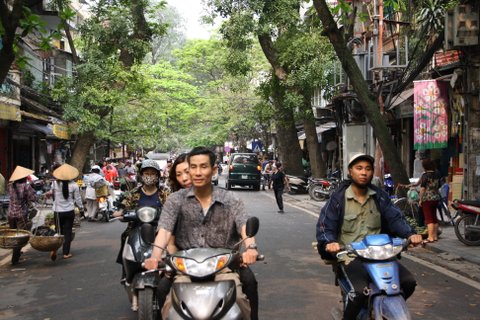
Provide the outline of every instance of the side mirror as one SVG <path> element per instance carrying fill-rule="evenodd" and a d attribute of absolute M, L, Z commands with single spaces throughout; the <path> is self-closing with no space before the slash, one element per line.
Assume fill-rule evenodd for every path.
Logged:
<path fill-rule="evenodd" d="M 146 224 L 148 223 L 141 225 L 141 237 L 144 242 L 148 244 L 152 244 L 155 240 L 155 228 L 150 224 Z"/>
<path fill-rule="evenodd" d="M 246 224 L 246 233 L 247 237 L 251 237 L 255 236 L 258 232 L 259 228 L 259 219 L 256 217 L 249 217 Z"/>

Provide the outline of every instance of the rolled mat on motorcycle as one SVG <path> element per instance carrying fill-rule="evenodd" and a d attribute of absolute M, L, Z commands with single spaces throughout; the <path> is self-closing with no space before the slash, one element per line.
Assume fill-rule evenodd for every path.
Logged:
<path fill-rule="evenodd" d="M 408 247 L 409 241 L 398 238 L 393 238 L 386 234 L 378 234 L 374 235 L 368 235 L 361 241 L 352 243 L 346 246 L 345 251 L 338 252 L 337 257 L 345 255 L 359 258 L 370 277 L 369 288 L 365 290 L 364 294 L 368 295 L 368 299 L 356 319 L 367 320 L 373 319 L 376 320 L 388 319 L 399 320 L 410 320 L 411 316 L 405 300 L 401 292 L 398 259 L 398 255 Z M 354 290 L 343 268 L 343 264 L 339 263 L 336 267 L 336 283 L 340 288 L 342 297 L 343 309 L 333 308 L 331 312 L 333 319 L 339 320 L 343 318 L 343 312 L 349 300 L 349 296 Z"/>
<path fill-rule="evenodd" d="M 179 251 L 173 254 L 167 254 L 165 261 L 165 266 L 161 267 L 156 271 L 164 272 L 165 276 L 174 276 L 172 288 L 162 311 L 163 319 L 221 319 L 230 320 L 250 319 L 250 306 L 242 289 L 238 274 L 234 271 L 240 267 L 241 261 L 241 252 L 237 249 L 243 241 L 240 241 L 234 249 L 222 248 L 195 248 Z M 247 220 L 247 237 L 252 237 L 258 232 L 259 222 L 257 218 L 252 217 Z M 143 242 L 153 243 L 154 239 L 154 231 L 145 229 L 141 231 Z M 263 256 L 259 256 L 256 260 L 263 260 Z"/>

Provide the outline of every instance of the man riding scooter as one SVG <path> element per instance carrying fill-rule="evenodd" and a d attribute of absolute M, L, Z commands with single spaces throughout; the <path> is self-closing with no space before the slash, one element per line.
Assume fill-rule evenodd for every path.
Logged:
<path fill-rule="evenodd" d="M 414 245 L 422 243 L 422 235 L 417 235 L 408 224 L 400 211 L 391 202 L 387 193 L 372 185 L 374 162 L 373 157 L 363 154 L 356 154 L 351 157 L 348 166 L 350 180 L 345 181 L 333 194 L 321 211 L 317 224 L 316 236 L 318 243 L 318 251 L 322 258 L 333 262 L 345 272 L 354 288 L 354 293 L 349 294 L 347 306 L 344 311 L 343 320 L 355 319 L 368 297 L 365 293 L 368 288 L 369 276 L 359 260 L 344 256 L 337 260 L 336 254 L 346 245 L 362 240 L 366 235 L 384 233 L 407 239 Z M 413 294 L 416 284 L 415 278 L 406 268 L 399 264 L 400 286 L 406 299 Z"/>
<path fill-rule="evenodd" d="M 245 239 L 243 243 L 246 250 L 242 253 L 243 267 L 238 271 L 238 275 L 232 275 L 240 278 L 244 291 L 250 301 L 251 311 L 251 319 L 258 319 L 258 300 L 257 283 L 254 275 L 248 265 L 255 263 L 258 255 L 257 248 L 254 238 L 247 238 L 246 231 L 247 214 L 243 203 L 231 192 L 212 186 L 211 179 L 216 170 L 214 153 L 208 149 L 201 147 L 196 147 L 188 155 L 189 170 L 193 185 L 191 188 L 178 191 L 170 195 L 165 204 L 159 223 L 159 231 L 155 240 L 155 246 L 150 259 L 145 260 L 145 269 L 156 269 L 164 251 L 174 231 L 176 247 L 180 250 L 186 250 L 192 248 L 226 248 L 233 249 L 240 239 Z M 241 300 L 241 296 L 236 296 Z M 248 314 L 243 316 L 248 318 Z"/>

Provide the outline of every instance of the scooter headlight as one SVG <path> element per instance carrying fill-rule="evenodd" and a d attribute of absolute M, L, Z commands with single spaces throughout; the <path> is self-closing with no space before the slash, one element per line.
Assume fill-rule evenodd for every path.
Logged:
<path fill-rule="evenodd" d="M 404 246 L 400 245 L 385 244 L 381 246 L 369 246 L 364 249 L 360 249 L 354 250 L 358 255 L 363 258 L 373 260 L 385 260 L 393 257 L 397 255 L 402 252 Z"/>
<path fill-rule="evenodd" d="M 142 207 L 137 210 L 137 216 L 140 221 L 144 223 L 149 223 L 153 221 L 155 219 L 156 215 L 157 212 L 155 208 L 151 207 Z"/>
<path fill-rule="evenodd" d="M 199 262 L 194 259 L 181 257 L 172 257 L 171 260 L 173 267 L 178 271 L 184 274 L 200 278 L 209 276 L 224 268 L 228 265 L 231 255 L 229 254 L 220 255 L 211 257 Z"/>

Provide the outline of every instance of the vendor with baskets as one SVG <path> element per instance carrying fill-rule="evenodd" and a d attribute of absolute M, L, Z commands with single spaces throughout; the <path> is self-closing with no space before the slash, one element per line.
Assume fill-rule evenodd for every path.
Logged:
<path fill-rule="evenodd" d="M 63 258 L 68 259 L 72 257 L 70 250 L 70 246 L 72 239 L 72 231 L 75 215 L 74 211 L 75 205 L 82 211 L 84 210 L 79 188 L 77 184 L 73 180 L 79 176 L 79 170 L 69 164 L 63 164 L 52 173 L 56 180 L 52 185 L 52 192 L 54 201 L 53 208 L 55 214 L 55 218 L 58 222 L 60 234 L 64 235 L 63 250 Z M 51 251 L 50 255 L 52 260 L 56 260 L 56 251 Z"/>
<path fill-rule="evenodd" d="M 20 229 L 29 230 L 28 221 L 29 204 L 36 201 L 36 195 L 35 191 L 27 181 L 27 177 L 35 172 L 32 170 L 21 166 L 17 166 L 9 180 L 9 183 L 7 188 L 10 201 L 7 216 L 9 225 L 11 229 Z M 11 264 L 14 265 L 18 264 L 21 253 L 21 247 L 12 248 L 12 253 Z"/>

